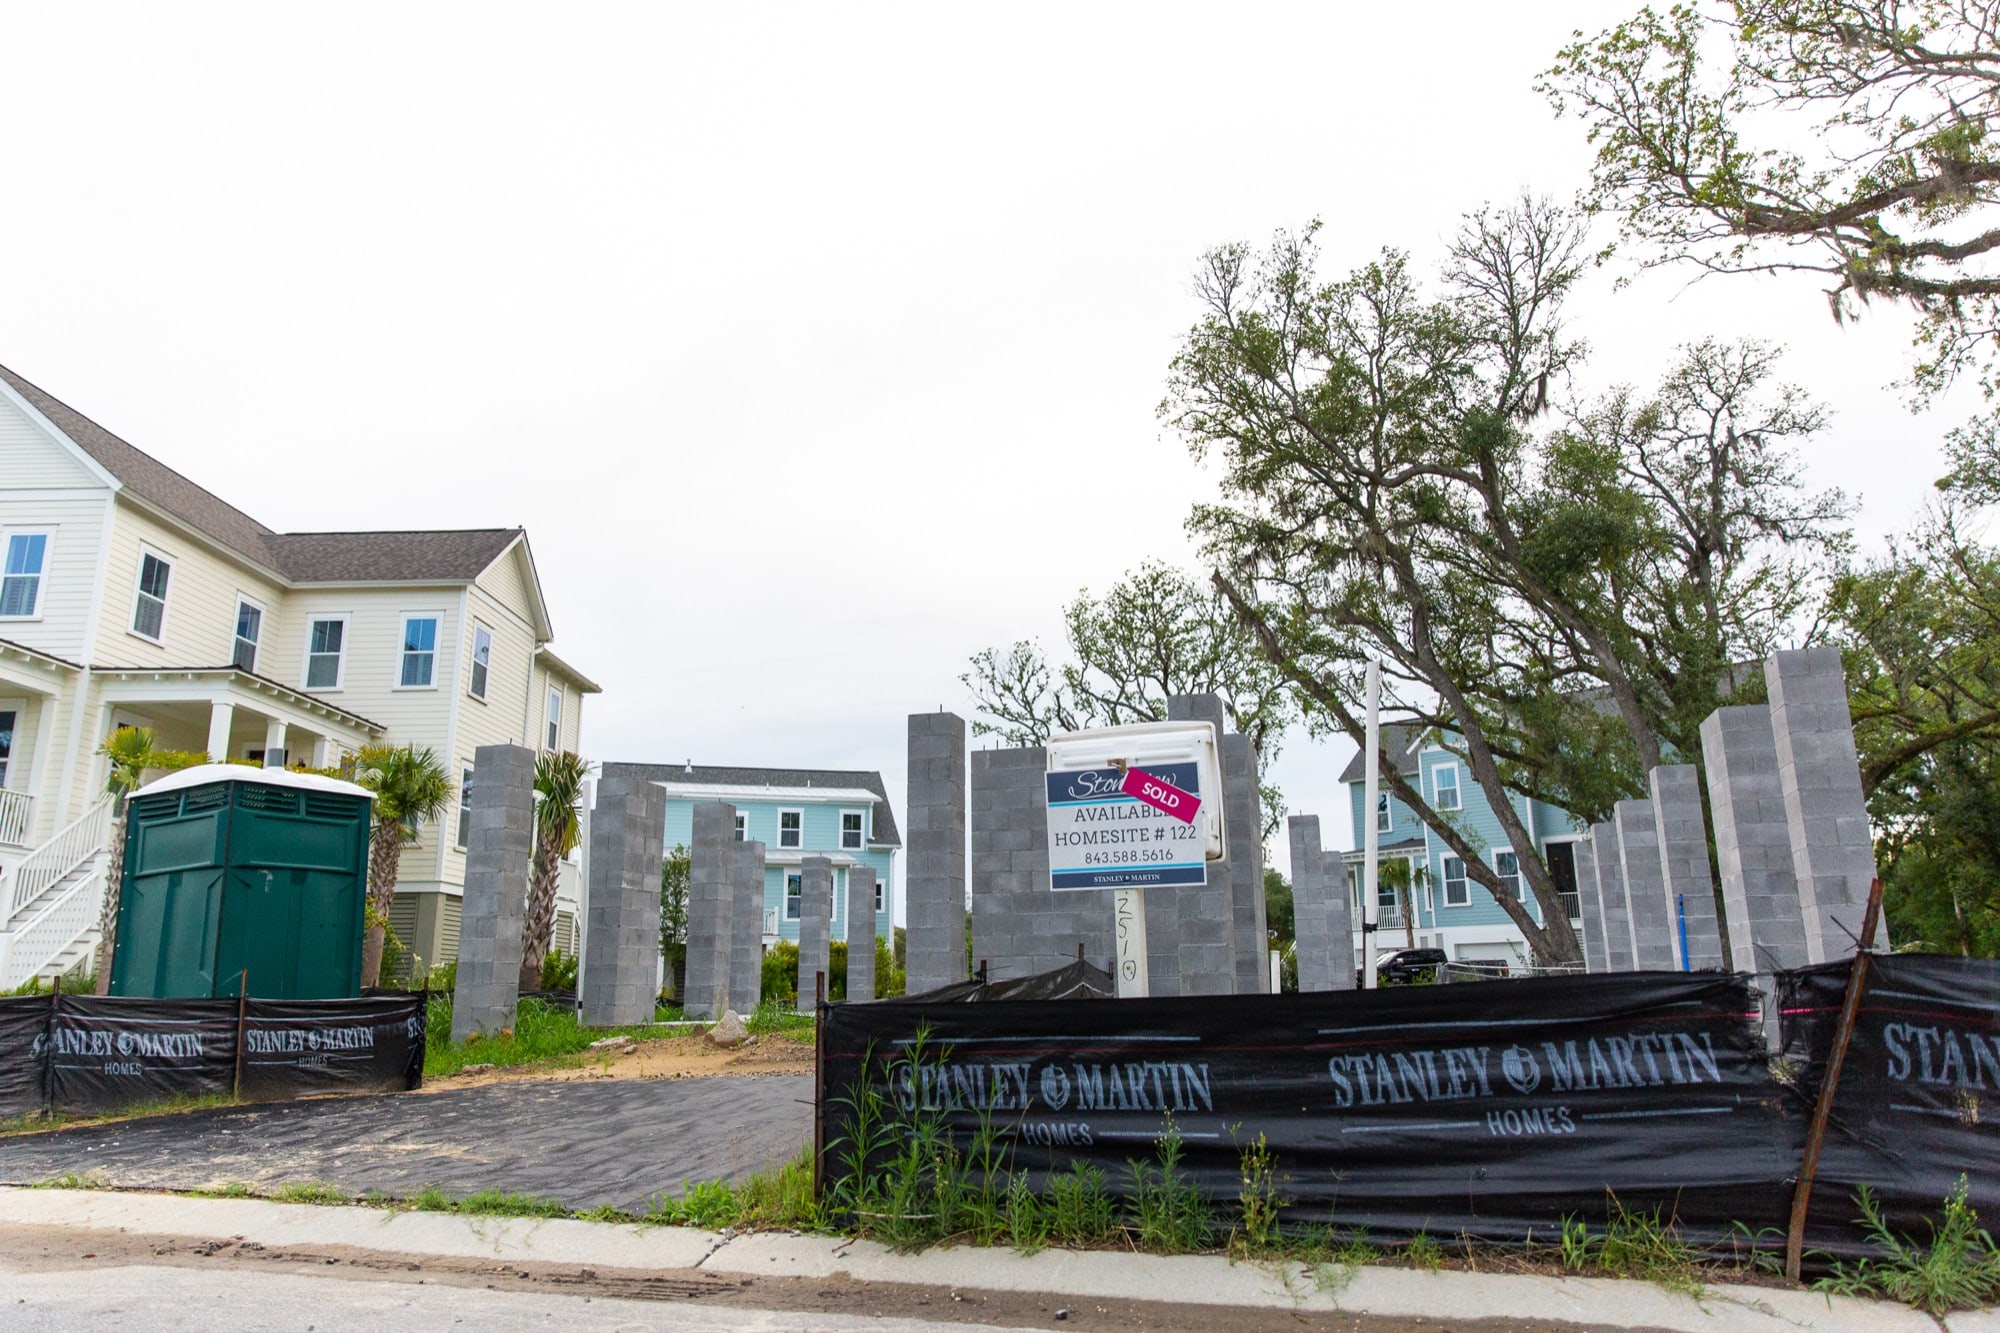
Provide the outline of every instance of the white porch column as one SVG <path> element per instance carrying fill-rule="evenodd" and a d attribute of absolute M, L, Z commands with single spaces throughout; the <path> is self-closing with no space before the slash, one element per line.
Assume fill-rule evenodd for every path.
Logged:
<path fill-rule="evenodd" d="M 322 735 L 314 737 L 311 759 L 311 767 L 324 769 L 333 767 L 337 761 L 339 748 L 336 742 L 330 737 Z"/>
<path fill-rule="evenodd" d="M 218 701 L 211 704 L 211 713 L 206 750 L 213 762 L 224 762 L 229 756 L 229 747 L 234 708 L 233 702 Z"/>
<path fill-rule="evenodd" d="M 265 739 L 264 762 L 265 767 L 283 767 L 289 758 L 284 752 L 288 725 L 280 718 L 272 718 L 267 720 Z"/>

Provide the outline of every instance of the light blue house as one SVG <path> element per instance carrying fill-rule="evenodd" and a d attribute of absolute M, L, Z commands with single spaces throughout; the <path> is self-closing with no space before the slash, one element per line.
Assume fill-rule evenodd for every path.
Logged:
<path fill-rule="evenodd" d="M 1416 947 L 1442 947 L 1454 961 L 1504 961 L 1518 971 L 1530 962 L 1526 939 L 1484 886 L 1467 876 L 1463 863 L 1383 783 L 1375 812 L 1380 857 L 1410 860 L 1420 872 L 1412 893 L 1414 920 L 1406 922 L 1400 895 L 1393 888 L 1379 887 L 1378 951 L 1405 947 L 1414 933 Z M 1542 915 L 1491 805 L 1470 777 L 1463 759 L 1443 745 L 1435 728 L 1385 722 L 1381 729 L 1382 750 L 1440 814 L 1449 812 L 1473 844 L 1484 848 L 1487 863 L 1516 886 L 1515 892 L 1539 923 Z M 1573 927 L 1581 929 L 1574 846 L 1589 835 L 1582 823 L 1553 805 L 1514 795 L 1515 810 L 1532 834 L 1568 907 Z M 1348 789 L 1354 850 L 1343 853 L 1358 926 L 1364 838 L 1366 829 L 1364 756 L 1358 753 L 1339 777 Z"/>
<path fill-rule="evenodd" d="M 619 771 L 650 779 L 667 792 L 664 850 L 692 842 L 693 812 L 696 803 L 723 801 L 736 807 L 738 839 L 763 843 L 767 852 L 763 934 L 766 948 L 780 939 L 798 940 L 801 863 L 806 856 L 826 856 L 834 864 L 833 940 L 847 939 L 847 882 L 850 869 L 866 865 L 875 871 L 874 929 L 877 936 L 892 937 L 894 865 L 901 843 L 896 822 L 879 772 L 674 765 L 618 764 Z"/>

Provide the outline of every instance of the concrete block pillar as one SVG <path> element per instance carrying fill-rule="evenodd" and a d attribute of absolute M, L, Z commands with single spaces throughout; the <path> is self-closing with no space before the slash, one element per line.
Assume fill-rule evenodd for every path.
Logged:
<path fill-rule="evenodd" d="M 1235 994 L 1268 993 L 1269 986 L 1267 913 L 1263 887 L 1263 851 L 1261 805 L 1254 748 L 1246 736 L 1231 733 L 1222 739 L 1222 756 L 1228 824 L 1227 869 L 1231 893 Z"/>
<path fill-rule="evenodd" d="M 469 827 L 452 1029 L 454 1041 L 476 1033 L 492 1035 L 515 1025 L 527 889 L 532 857 L 534 752 L 516 745 L 479 746 L 475 752 L 475 777 L 469 805 Z"/>
<path fill-rule="evenodd" d="M 1354 989 L 1355 969 L 1351 907 L 1344 873 L 1336 859 L 1330 869 L 1322 841 L 1318 816 L 1290 816 L 1287 821 L 1291 857 L 1297 969 L 1301 993 Z"/>
<path fill-rule="evenodd" d="M 1105 890 L 1055 891 L 1051 890 L 1046 807 L 1046 750 L 1037 747 L 974 751 L 971 768 L 972 929 L 974 966 L 984 960 L 992 980 L 1015 978 L 1058 968 L 1075 961 L 1079 945 L 1100 966 L 1109 966 L 1113 944 L 1113 894 Z"/>
<path fill-rule="evenodd" d="M 1646 800 L 1627 800 L 1616 803 L 1614 814 L 1633 954 L 1636 970 L 1675 970 L 1678 966 L 1666 908 L 1665 890 L 1652 804 Z"/>
<path fill-rule="evenodd" d="M 1735 972 L 1769 972 L 1807 965 L 1805 918 L 1799 908 L 1798 875 L 1792 860 L 1791 828 L 1785 813 L 1785 793 L 1778 777 L 1778 741 L 1771 727 L 1771 709 L 1760 706 L 1718 708 L 1701 723 L 1701 755 L 1708 772 L 1708 806 L 1715 816 L 1715 859 L 1722 873 L 1722 915 L 1729 928 L 1729 967 Z"/>
<path fill-rule="evenodd" d="M 908 729 L 908 767 L 906 893 L 906 988 L 911 995 L 965 980 L 967 805 L 966 723 L 953 713 L 910 714 Z"/>
<path fill-rule="evenodd" d="M 727 802 L 703 802 L 693 806 L 686 956 L 686 991 L 684 1007 L 687 1018 L 719 1018 L 728 1006 L 733 938 L 731 919 L 739 870 L 735 838 L 735 807 Z"/>
<path fill-rule="evenodd" d="M 1635 971 L 1633 944 L 1617 829 L 1614 822 L 1606 821 L 1591 826 L 1593 858 L 1604 924 L 1604 936 L 1608 970 L 1612 972 Z"/>
<path fill-rule="evenodd" d="M 1669 924 L 1673 931 L 1675 956 L 1689 970 L 1715 970 L 1723 968 L 1722 944 L 1716 916 L 1714 884 L 1710 869 L 1706 824 L 1702 812 L 1699 773 L 1695 765 L 1664 765 L 1653 769 L 1649 778 L 1662 865 Z M 1686 953 L 1681 957 L 1681 922 L 1685 921 Z"/>
<path fill-rule="evenodd" d="M 1603 973 L 1610 970 L 1605 941 L 1605 920 L 1603 900 L 1598 888 L 1595 844 L 1590 838 L 1574 843 L 1574 864 L 1581 912 L 1586 971 L 1590 973 Z"/>
<path fill-rule="evenodd" d="M 1242 797 L 1231 803 L 1230 765 L 1224 733 L 1224 708 L 1218 695 L 1207 693 L 1169 697 L 1169 721 L 1209 721 L 1215 728 L 1224 775 L 1223 792 L 1203 794 L 1205 802 L 1221 800 L 1229 828 L 1225 861 L 1207 863 L 1205 886 L 1185 886 L 1166 892 L 1147 890 L 1147 909 L 1149 971 L 1153 995 L 1218 995 L 1235 993 L 1238 985 L 1236 935 L 1237 906 L 1233 873 L 1239 842 L 1234 818 Z M 1169 969 L 1177 989 L 1164 990 L 1159 959 L 1170 944 L 1177 957 Z M 1171 904 L 1173 921 L 1162 939 L 1156 937 L 1156 920 L 1163 924 Z"/>
<path fill-rule="evenodd" d="M 611 775 L 600 783 L 591 821 L 590 888 L 580 1011 L 580 1022 L 591 1027 L 627 1026 L 653 1021 L 660 976 L 659 899 L 666 798 L 664 790 L 651 781 Z"/>
<path fill-rule="evenodd" d="M 856 866 L 848 870 L 845 910 L 847 955 L 846 996 L 851 1003 L 875 1000 L 875 965 L 876 919 L 874 900 L 877 878 L 872 867 Z"/>
<path fill-rule="evenodd" d="M 737 858 L 731 915 L 731 935 L 729 1005 L 746 1017 L 760 1005 L 765 901 L 766 849 L 762 842 L 745 841 L 734 843 Z"/>
<path fill-rule="evenodd" d="M 802 1013 L 814 1012 L 816 990 L 820 978 L 829 968 L 830 921 L 833 903 L 833 866 L 830 859 L 822 856 L 807 856 L 801 862 L 801 901 L 799 926 L 797 1008 Z"/>
<path fill-rule="evenodd" d="M 1848 956 L 1855 949 L 1876 864 L 1839 651 L 1823 647 L 1774 653 L 1765 666 L 1780 785 L 1784 801 L 1809 962 L 1818 963 Z M 1886 932 L 1875 942 L 1886 945 Z"/>

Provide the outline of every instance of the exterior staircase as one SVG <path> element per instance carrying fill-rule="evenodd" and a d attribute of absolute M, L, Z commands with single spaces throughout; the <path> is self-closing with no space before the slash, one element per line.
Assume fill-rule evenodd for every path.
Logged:
<path fill-rule="evenodd" d="M 99 939 L 98 923 L 106 886 L 111 799 L 107 796 L 42 844 L 17 857 L 10 854 L 0 861 L 0 993 L 17 987 L 32 979 L 63 976 L 88 959 Z"/>

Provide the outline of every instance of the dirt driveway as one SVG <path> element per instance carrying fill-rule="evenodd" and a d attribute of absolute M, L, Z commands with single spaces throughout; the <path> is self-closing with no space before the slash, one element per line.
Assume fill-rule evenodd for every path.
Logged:
<path fill-rule="evenodd" d="M 97 1173 L 113 1186 L 186 1190 L 240 1182 L 266 1188 L 287 1182 L 325 1181 L 354 1194 L 375 1190 L 402 1197 L 435 1185 L 456 1196 L 489 1189 L 551 1198 L 578 1209 L 606 1206 L 639 1212 L 662 1193 L 679 1194 L 687 1181 L 741 1177 L 794 1157 L 811 1137 L 811 1080 L 803 1076 L 513 1080 L 415 1093 L 223 1108 L 0 1138 L 0 1183 L 28 1185 L 69 1172 Z"/>

